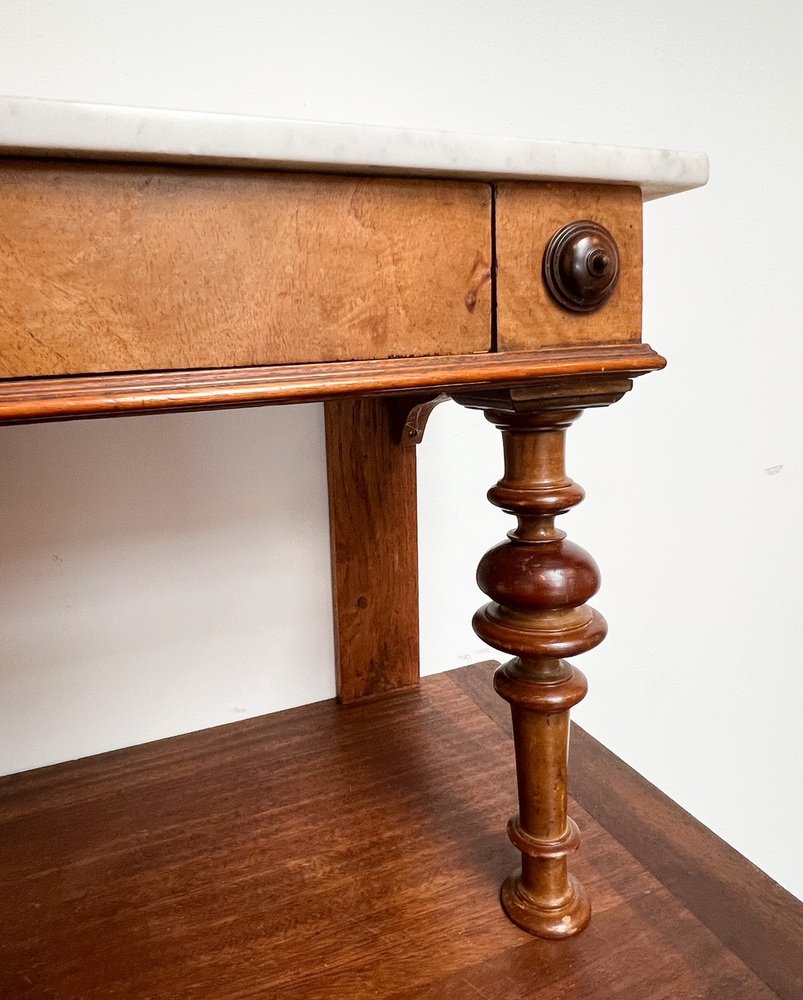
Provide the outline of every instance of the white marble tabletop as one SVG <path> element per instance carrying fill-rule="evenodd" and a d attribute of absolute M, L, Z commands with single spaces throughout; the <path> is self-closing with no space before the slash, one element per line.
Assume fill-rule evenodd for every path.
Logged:
<path fill-rule="evenodd" d="M 23 97 L 0 97 L 0 154 L 90 157 L 96 159 L 228 164 L 256 167 L 402 175 L 425 175 L 489 180 L 520 179 L 615 183 L 639 186 L 646 200 L 703 186 L 708 178 L 708 157 L 699 153 L 396 128 L 81 103 Z"/>

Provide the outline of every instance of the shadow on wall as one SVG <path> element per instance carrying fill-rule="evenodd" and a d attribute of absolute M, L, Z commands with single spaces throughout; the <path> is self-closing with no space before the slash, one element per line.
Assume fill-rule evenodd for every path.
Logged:
<path fill-rule="evenodd" d="M 125 537 L 205 531 L 222 522 L 255 518 L 276 520 L 288 531 L 301 531 L 310 514 L 318 515 L 317 503 L 310 505 L 310 489 L 319 486 L 323 477 L 322 408 L 315 406 L 287 406 L 208 413 L 170 414 L 22 426 L 0 427 L 0 508 L 6 536 L 3 548 L 6 556 L 21 557 L 29 550 L 53 549 L 51 557 L 58 560 L 60 546 L 89 542 L 97 546 L 104 536 Z M 286 489 L 294 481 L 298 490 Z"/>
<path fill-rule="evenodd" d="M 113 672 L 117 661 L 198 669 L 204 657 L 234 672 L 241 663 L 264 661 L 271 636 L 294 628 L 301 644 L 315 639 L 325 663 L 331 658 L 325 467 L 321 406 L 298 406 L 206 413 L 174 414 L 0 428 L 0 608 L 0 673 L 9 685 L 69 684 L 69 669 Z M 319 623 L 299 633 L 305 615 Z"/>

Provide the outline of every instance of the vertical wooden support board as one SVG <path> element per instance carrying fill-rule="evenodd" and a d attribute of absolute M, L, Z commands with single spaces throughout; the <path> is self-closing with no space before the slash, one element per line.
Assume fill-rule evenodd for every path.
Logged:
<path fill-rule="evenodd" d="M 327 402 L 325 412 L 332 566 L 335 649 L 338 700 L 347 703 L 418 685 L 419 676 L 418 585 L 416 483 L 416 448 L 399 445 L 394 437 L 390 403 L 374 398 Z"/>

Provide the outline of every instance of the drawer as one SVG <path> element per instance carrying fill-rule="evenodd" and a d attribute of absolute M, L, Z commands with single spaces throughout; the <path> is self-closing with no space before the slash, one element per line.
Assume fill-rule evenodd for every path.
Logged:
<path fill-rule="evenodd" d="M 501 351 L 532 351 L 543 348 L 640 342 L 641 334 L 642 292 L 642 195 L 638 188 L 591 184 L 510 182 L 498 185 L 496 195 L 497 349 Z M 559 304 L 550 292 L 543 274 L 544 253 L 553 235 L 570 223 L 586 220 L 604 226 L 615 240 L 619 254 L 619 279 L 607 301 L 591 312 L 576 312 Z"/>
<path fill-rule="evenodd" d="M 0 377 L 227 367 L 487 352 L 491 345 L 491 190 L 484 183 L 280 173 L 259 171 L 8 160 L 0 166 Z"/>

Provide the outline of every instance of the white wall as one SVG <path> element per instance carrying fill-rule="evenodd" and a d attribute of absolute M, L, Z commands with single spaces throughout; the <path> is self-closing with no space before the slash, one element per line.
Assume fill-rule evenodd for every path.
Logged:
<path fill-rule="evenodd" d="M 590 2 L 405 3 L 146 0 L 6 0 L 0 12 L 0 93 L 700 149 L 712 156 L 709 188 L 646 207 L 645 339 L 671 358 L 668 371 L 645 378 L 622 404 L 584 417 L 571 436 L 570 472 L 588 489 L 588 501 L 565 520 L 570 533 L 598 558 L 606 580 L 596 603 L 612 624 L 608 642 L 583 658 L 592 693 L 575 714 L 581 724 L 779 881 L 803 896 L 798 830 L 801 822 L 801 569 L 800 259 L 803 94 L 799 65 L 803 9 L 798 3 Z M 0 429 L 1 566 L 0 771 L 13 771 L 330 696 L 333 692 L 321 411 L 307 407 Z M 475 562 L 508 526 L 483 497 L 502 466 L 496 433 L 479 415 L 444 406 L 434 417 L 420 455 L 423 659 L 429 673 L 483 656 L 468 622 L 481 597 L 472 584 Z"/>

